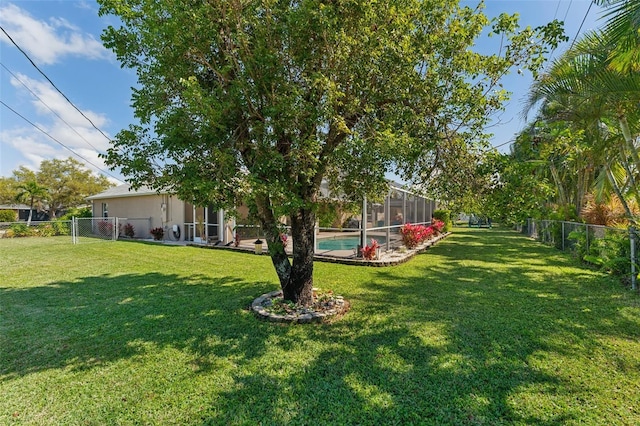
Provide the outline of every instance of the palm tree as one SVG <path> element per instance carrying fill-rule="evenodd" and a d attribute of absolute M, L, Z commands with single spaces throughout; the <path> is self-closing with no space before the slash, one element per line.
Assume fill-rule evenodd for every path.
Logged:
<path fill-rule="evenodd" d="M 624 196 L 633 195 L 640 204 L 640 193 L 636 184 L 640 167 L 640 158 L 636 145 L 638 115 L 637 106 L 640 101 L 640 76 L 634 72 L 622 72 L 611 66 L 615 48 L 611 43 L 611 34 L 593 32 L 586 35 L 558 60 L 554 62 L 547 73 L 532 86 L 526 105 L 526 112 L 542 101 L 547 120 L 564 120 L 579 128 L 583 128 L 595 147 L 601 151 L 595 153 L 603 162 L 600 166 L 610 185 L 628 213 L 629 220 L 633 220 Z M 608 132 L 607 138 L 603 138 L 599 129 L 603 122 L 616 122 L 618 127 L 617 132 Z M 626 175 L 622 180 L 615 171 L 625 170 Z M 554 114 L 547 114 L 551 109 Z"/>
<path fill-rule="evenodd" d="M 40 185 L 35 181 L 27 181 L 17 186 L 18 192 L 15 198 L 17 202 L 29 202 L 30 209 L 27 224 L 27 226 L 30 226 L 34 204 L 42 202 L 46 197 L 48 192 L 46 187 Z"/>
<path fill-rule="evenodd" d="M 640 72 L 640 1 L 636 0 L 595 0 L 595 3 L 599 5 L 608 6 L 609 8 L 603 17 L 610 18 L 605 27 L 604 32 L 607 36 L 611 45 L 615 46 L 610 55 L 610 67 L 619 72 Z"/>

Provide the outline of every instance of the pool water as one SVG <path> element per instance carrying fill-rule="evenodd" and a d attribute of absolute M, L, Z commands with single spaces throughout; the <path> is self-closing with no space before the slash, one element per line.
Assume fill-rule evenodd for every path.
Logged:
<path fill-rule="evenodd" d="M 326 239 L 319 239 L 317 244 L 319 250 L 352 250 L 357 249 L 360 240 L 359 236 L 355 236 L 351 237 L 342 237 Z M 375 237 L 379 244 L 384 244 L 386 239 L 383 237 Z M 371 239 L 367 237 L 367 244 L 370 244 Z"/>

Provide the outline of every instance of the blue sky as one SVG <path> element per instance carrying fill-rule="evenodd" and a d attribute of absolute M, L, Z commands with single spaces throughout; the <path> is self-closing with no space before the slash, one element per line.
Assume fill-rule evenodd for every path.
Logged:
<path fill-rule="evenodd" d="M 105 26 L 118 24 L 114 17 L 98 17 L 96 3 L 92 1 L 54 0 L 0 0 L 0 25 L 50 79 L 96 127 L 110 137 L 133 122 L 133 113 L 130 107 L 130 88 L 136 84 L 134 71 L 122 69 L 112 53 L 104 48 L 100 41 L 100 35 Z M 72 157 L 86 164 L 88 168 L 114 179 L 123 179 L 117 171 L 109 171 L 97 154 L 108 149 L 109 141 L 63 98 L 4 34 L 0 32 L 0 100 L 8 106 L 0 104 L 0 176 L 10 176 L 13 170 L 22 165 L 35 170 L 42 160 Z M 590 0 L 487 0 L 485 12 L 492 17 L 504 12 L 520 14 L 522 26 L 540 26 L 556 18 L 565 21 L 566 34 L 573 40 L 590 5 Z M 495 134 L 492 143 L 504 151 L 508 150 L 508 143 L 525 124 L 520 117 L 522 100 L 531 82 L 531 76 L 514 73 L 504 80 L 505 88 L 514 94 L 504 113 L 497 117 L 490 131 Z M 582 32 L 602 25 L 600 8 L 593 6 L 582 28 Z M 490 39 L 478 42 L 485 49 L 492 49 Z M 569 47 L 567 42 L 554 53 L 554 58 Z M 12 109 L 52 137 L 55 141 L 12 111 Z M 475 6 L 478 1 L 464 0 L 461 4 Z M 79 157 L 61 145 L 74 151 Z"/>

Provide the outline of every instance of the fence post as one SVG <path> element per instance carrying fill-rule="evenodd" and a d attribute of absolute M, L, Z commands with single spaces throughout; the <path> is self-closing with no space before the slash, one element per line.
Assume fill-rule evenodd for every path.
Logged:
<path fill-rule="evenodd" d="M 588 254 L 590 253 L 589 248 L 589 224 L 586 224 L 585 227 L 587 230 L 587 247 L 585 249 L 585 253 Z"/>
<path fill-rule="evenodd" d="M 562 251 L 565 251 L 565 223 L 566 222 L 562 221 Z"/>
<path fill-rule="evenodd" d="M 76 217 L 72 215 L 71 226 L 72 240 L 72 244 L 77 244 L 77 228 Z"/>
<path fill-rule="evenodd" d="M 631 226 L 629 227 L 630 243 L 630 247 L 631 251 L 630 255 L 631 259 L 631 278 L 632 290 L 637 290 L 636 277 L 636 267 L 635 269 L 636 261 L 636 242 L 635 227 Z"/>

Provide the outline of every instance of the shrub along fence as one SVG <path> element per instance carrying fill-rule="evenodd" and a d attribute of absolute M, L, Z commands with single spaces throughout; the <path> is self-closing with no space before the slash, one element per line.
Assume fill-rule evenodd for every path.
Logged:
<path fill-rule="evenodd" d="M 5 241 L 17 243 L 28 237 L 31 238 L 46 238 L 51 242 L 71 243 L 75 244 L 89 242 L 110 240 L 108 241 L 115 241 L 118 237 L 119 233 L 118 218 L 74 218 L 70 220 L 42 221 L 35 221 L 28 224 L 25 222 L 6 222 L 0 223 L 0 238 Z"/>
<path fill-rule="evenodd" d="M 518 231 L 546 244 L 552 245 L 561 250 L 571 252 L 583 261 L 597 266 L 610 273 L 624 277 L 628 276 L 633 290 L 637 289 L 638 260 L 637 256 L 640 249 L 638 232 L 634 227 L 624 228 L 618 228 L 564 221 L 544 220 L 536 220 L 529 218 L 526 224 L 517 226 Z"/>

